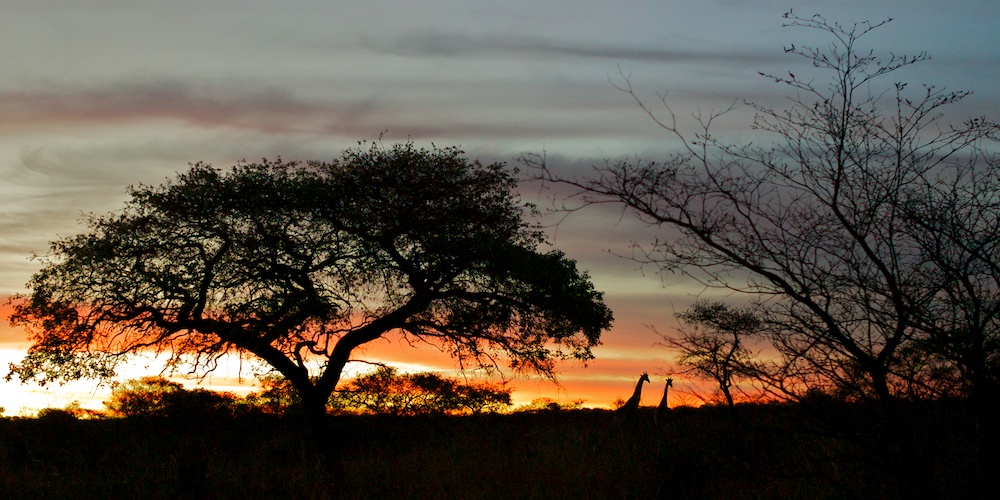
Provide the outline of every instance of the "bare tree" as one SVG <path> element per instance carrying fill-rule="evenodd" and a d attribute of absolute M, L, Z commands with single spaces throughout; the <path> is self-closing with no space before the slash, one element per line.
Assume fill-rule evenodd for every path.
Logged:
<path fill-rule="evenodd" d="M 898 69 L 928 60 L 928 55 L 880 57 L 857 46 L 864 36 L 889 22 L 842 25 L 817 16 L 805 18 L 789 13 L 785 26 L 804 27 L 826 33 L 833 41 L 825 48 L 788 46 L 785 52 L 805 58 L 817 70 L 831 75 L 826 85 L 818 84 L 813 74 L 762 75 L 793 90 L 783 110 L 749 103 L 757 112 L 753 127 L 776 138 L 771 145 L 729 145 L 711 134 L 712 122 L 733 108 L 706 116 L 695 116 L 699 127 L 694 134 L 686 134 L 663 96 L 663 112 L 657 112 L 640 99 L 623 73 L 619 89 L 631 96 L 654 121 L 676 139 L 681 150 L 658 161 L 630 159 L 595 167 L 592 176 L 559 177 L 546 168 L 543 157 L 525 157 L 524 162 L 536 168 L 538 179 L 575 188 L 573 210 L 600 204 L 617 204 L 663 234 L 651 246 L 636 245 L 638 260 L 658 267 L 663 272 L 682 272 L 711 287 L 725 288 L 750 297 L 783 358 L 765 373 L 773 388 L 795 397 L 817 387 L 835 389 L 852 398 L 893 399 L 909 381 L 897 371 L 900 349 L 914 337 L 918 313 L 934 301 L 941 289 L 926 282 L 927 255 L 910 219 L 910 195 L 936 179 L 952 177 L 957 164 L 979 168 L 996 168 L 980 151 L 982 141 L 996 139 L 998 126 L 985 119 L 973 119 L 956 126 L 944 123 L 942 110 L 969 94 L 928 87 L 912 96 L 905 83 L 894 83 L 879 89 L 879 84 Z"/>
<path fill-rule="evenodd" d="M 660 113 L 643 103 L 624 74 L 619 87 L 679 143 L 679 151 L 659 161 L 627 160 L 596 167 L 591 176 L 559 177 L 546 168 L 543 157 L 526 157 L 540 180 L 575 188 L 573 210 L 600 204 L 618 205 L 660 233 L 650 246 L 637 246 L 637 259 L 667 272 L 683 272 L 705 284 L 748 296 L 781 357 L 760 373 L 771 389 L 799 398 L 808 391 L 835 391 L 849 399 L 885 402 L 881 429 L 893 439 L 887 465 L 896 468 L 902 494 L 933 494 L 924 458 L 896 402 L 929 381 L 916 379 L 953 364 L 958 370 L 972 370 L 981 359 L 980 341 L 993 338 L 980 331 L 971 343 L 954 339 L 968 335 L 967 320 L 992 329 L 995 290 L 989 264 L 997 259 L 989 235 L 996 218 L 981 208 L 1000 197 L 995 182 L 966 182 L 971 176 L 998 177 L 998 163 L 987 147 L 1000 137 L 1000 126 L 984 117 L 951 124 L 944 119 L 944 111 L 970 94 L 927 86 L 915 93 L 904 83 L 883 83 L 898 70 L 930 59 L 926 54 L 880 56 L 859 46 L 864 37 L 890 21 L 842 25 L 819 16 L 801 17 L 789 12 L 785 26 L 818 30 L 833 39 L 825 48 L 787 46 L 786 52 L 806 59 L 813 69 L 784 75 L 761 74 L 792 91 L 784 108 L 748 103 L 757 113 L 752 127 L 775 138 L 770 145 L 733 145 L 711 135 L 712 123 L 732 108 L 705 116 L 695 115 L 698 127 L 693 135 L 683 131 L 664 96 Z M 946 200 L 954 194 L 968 221 L 936 241 L 952 247 L 944 252 L 927 233 L 955 223 L 939 212 L 952 208 Z M 923 348 L 936 340 L 944 347 L 933 354 Z M 948 185 L 956 179 L 965 192 L 958 193 Z M 829 74 L 826 84 L 818 83 L 816 72 Z M 930 316 L 938 310 L 951 312 L 951 318 Z"/>
<path fill-rule="evenodd" d="M 925 372 L 913 379 L 929 382 L 918 387 L 934 394 L 969 396 L 980 402 L 996 401 L 1000 395 L 1000 198 L 1000 183 L 995 166 L 1000 164 L 996 154 L 977 147 L 978 156 L 972 156 L 948 176 L 935 178 L 912 193 L 906 206 L 912 231 L 927 262 L 924 277 L 938 294 L 917 314 L 919 359 L 910 365 Z M 982 168 L 984 164 L 995 168 Z"/>

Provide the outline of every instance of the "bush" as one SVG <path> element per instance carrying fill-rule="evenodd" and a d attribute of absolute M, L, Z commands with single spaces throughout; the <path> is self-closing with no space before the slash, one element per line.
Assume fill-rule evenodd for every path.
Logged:
<path fill-rule="evenodd" d="M 40 420 L 55 423 L 59 423 L 73 421 L 77 420 L 76 416 L 71 410 L 56 408 L 44 408 L 38 412 L 37 417 Z"/>
<path fill-rule="evenodd" d="M 511 391 L 507 386 L 484 383 L 465 384 L 455 379 L 446 378 L 432 372 L 400 374 L 392 367 L 381 367 L 374 372 L 349 382 L 344 389 L 335 393 L 331 401 L 333 407 L 340 410 L 365 413 L 399 415 L 456 414 L 499 413 L 511 405 Z"/>
<path fill-rule="evenodd" d="M 233 393 L 212 391 L 204 389 L 187 390 L 179 383 L 156 376 L 149 376 L 138 379 L 132 379 L 117 385 L 112 390 L 111 399 L 104 403 L 112 415 L 125 417 L 138 416 L 154 416 L 158 417 L 177 416 L 202 416 L 207 414 L 220 415 L 232 415 L 235 411 L 238 399 Z"/>

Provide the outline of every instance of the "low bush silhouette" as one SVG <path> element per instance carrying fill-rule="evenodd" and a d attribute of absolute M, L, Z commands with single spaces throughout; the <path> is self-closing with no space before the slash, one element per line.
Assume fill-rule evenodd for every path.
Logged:
<path fill-rule="evenodd" d="M 401 374 L 395 368 L 383 366 L 370 373 L 348 381 L 330 396 L 328 408 L 337 413 L 405 416 L 443 414 L 455 415 L 505 412 L 512 404 L 510 388 L 503 384 L 484 382 L 464 383 L 457 379 L 444 377 L 432 372 Z M 297 394 L 289 381 L 279 376 L 267 376 L 260 379 L 262 390 L 248 395 L 241 402 L 247 407 L 272 415 L 296 415 L 300 407 Z"/>
<path fill-rule="evenodd" d="M 392 367 L 380 367 L 376 371 L 352 380 L 342 389 L 334 393 L 331 401 L 334 408 L 345 411 L 352 411 L 364 413 L 393 415 L 466 414 L 495 413 L 511 406 L 511 389 L 505 386 L 485 383 L 463 383 L 455 379 L 446 378 L 432 372 L 401 374 Z"/>
<path fill-rule="evenodd" d="M 149 376 L 129 380 L 113 387 L 110 399 L 104 403 L 111 416 L 126 417 L 142 416 L 153 417 L 167 417 L 196 416 L 208 414 L 219 415 L 232 415 L 237 411 L 239 398 L 231 393 L 214 391 L 198 388 L 190 390 L 184 388 L 182 384 L 157 376 Z"/>

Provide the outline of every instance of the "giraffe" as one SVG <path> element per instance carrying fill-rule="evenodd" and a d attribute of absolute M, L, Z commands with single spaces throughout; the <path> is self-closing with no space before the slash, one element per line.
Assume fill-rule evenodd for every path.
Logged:
<path fill-rule="evenodd" d="M 636 385 L 633 395 L 619 408 L 615 412 L 615 414 L 618 419 L 625 418 L 632 418 L 637 412 L 641 398 L 642 384 L 645 382 L 650 382 L 648 374 L 644 372 L 641 375 Z"/>
<path fill-rule="evenodd" d="M 594 445 L 594 452 L 598 451 L 605 444 L 607 439 L 617 436 L 625 445 L 625 437 L 624 432 L 630 430 L 635 422 L 641 397 L 642 385 L 645 382 L 650 382 L 648 374 L 644 372 L 641 375 L 636 385 L 632 396 L 620 407 L 613 411 L 613 420 L 608 423 L 609 427 L 598 442 Z M 613 432 L 606 432 L 613 429 Z"/>
<path fill-rule="evenodd" d="M 657 407 L 654 413 L 654 423 L 658 426 L 662 424 L 661 419 L 665 422 L 668 408 L 668 392 L 670 387 L 672 387 L 672 378 L 667 378 L 662 398 Z"/>

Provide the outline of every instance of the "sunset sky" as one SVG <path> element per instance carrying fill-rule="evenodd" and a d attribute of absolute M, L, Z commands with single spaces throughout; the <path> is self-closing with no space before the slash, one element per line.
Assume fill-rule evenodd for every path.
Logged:
<path fill-rule="evenodd" d="M 38 264 L 28 257 L 46 251 L 49 240 L 81 232 L 80 214 L 119 209 L 129 184 L 162 182 L 199 160 L 226 167 L 241 159 L 329 160 L 361 139 L 412 140 L 419 146 L 461 145 L 472 157 L 516 165 L 519 154 L 544 152 L 561 172 L 584 171 L 608 158 L 655 157 L 676 147 L 612 81 L 621 70 L 650 105 L 662 91 L 679 116 L 722 109 L 738 98 L 778 106 L 789 91 L 759 76 L 756 72 L 810 71 L 802 59 L 783 53 L 785 45 L 826 45 L 829 39 L 815 31 L 780 27 L 788 8 L 803 16 L 818 13 L 845 24 L 893 17 L 894 21 L 862 40 L 881 54 L 929 52 L 933 60 L 897 73 L 900 80 L 974 91 L 955 113 L 1000 118 L 1000 6 L 993 0 L 908 0 L 778 1 L 771 0 L 541 1 L 267 1 L 10 0 L 0 17 L 0 295 L 18 294 Z M 627 399 L 640 372 L 650 371 L 653 382 L 644 392 L 643 404 L 656 404 L 671 359 L 649 327 L 668 334 L 675 326 L 674 313 L 685 309 L 702 290 L 673 275 L 660 276 L 614 254 L 627 254 L 629 241 L 651 242 L 658 234 L 617 213 L 592 210 L 574 215 L 552 233 L 552 242 L 586 268 L 616 314 L 616 322 L 588 367 L 564 365 L 561 385 L 517 379 L 515 401 L 544 397 L 605 407 L 620 396 Z M 42 389 L 0 379 L 0 404 L 10 416 L 78 400 L 96 408 L 105 393 L 92 382 Z M 380 343 L 368 355 L 410 369 L 453 369 L 446 357 Z M 6 326 L 7 307 L 0 310 L 0 373 L 19 360 L 28 344 L 23 334 Z M 745 106 L 719 123 L 715 134 L 734 142 L 761 140 L 749 128 L 753 115 Z M 124 377 L 160 372 L 154 359 L 135 364 Z M 672 404 L 692 403 L 690 382 L 680 380 Z M 524 186 L 524 199 L 547 204 L 536 186 Z M 217 387 L 228 387 L 234 368 L 209 380 Z"/>

